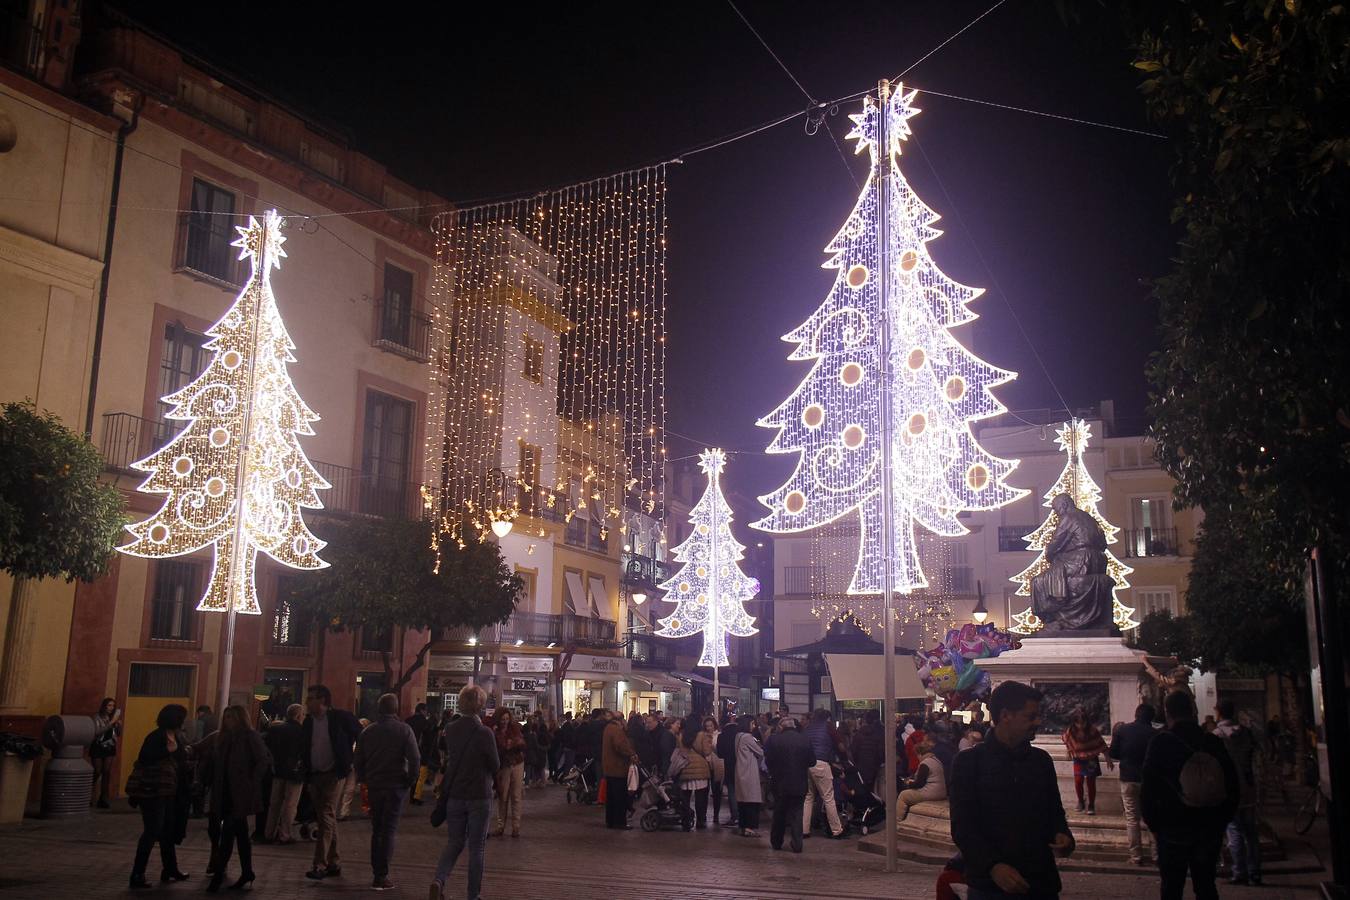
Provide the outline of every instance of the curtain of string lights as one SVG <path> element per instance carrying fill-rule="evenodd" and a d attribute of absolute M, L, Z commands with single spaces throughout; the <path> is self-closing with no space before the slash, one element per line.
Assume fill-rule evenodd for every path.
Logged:
<path fill-rule="evenodd" d="M 461 544 L 484 539 L 503 522 L 544 530 L 544 520 L 585 528 L 601 542 L 624 529 L 622 511 L 630 508 L 658 518 L 662 514 L 665 406 L 666 164 L 609 176 L 528 198 L 446 212 L 433 222 L 438 252 L 431 299 L 433 346 L 430 381 L 426 506 L 441 523 L 440 531 Z"/>

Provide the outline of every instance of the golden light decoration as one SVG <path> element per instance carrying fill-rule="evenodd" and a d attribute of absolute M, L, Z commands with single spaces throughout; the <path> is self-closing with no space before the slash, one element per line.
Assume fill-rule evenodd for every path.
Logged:
<path fill-rule="evenodd" d="M 1056 429 L 1056 442 L 1068 458 L 1056 483 L 1045 493 L 1043 506 L 1051 510 L 1043 523 L 1025 538 L 1028 549 L 1040 552 L 1032 564 L 1009 580 L 1019 584 L 1016 596 L 1031 597 L 1031 579 L 1050 568 L 1044 550 L 1053 537 L 1060 519 L 1051 506 L 1055 496 L 1066 494 L 1073 499 L 1078 508 L 1090 514 L 1103 531 L 1108 545 L 1116 543 L 1119 528 L 1108 522 L 1099 512 L 1098 504 L 1102 498 L 1101 490 L 1092 478 L 1083 459 L 1083 455 L 1091 439 L 1090 427 L 1084 420 L 1075 418 Z M 1116 595 L 1117 591 L 1130 587 L 1126 578 L 1133 570 L 1116 558 L 1108 547 L 1106 551 L 1107 571 L 1113 582 L 1113 624 L 1123 632 L 1137 627 L 1140 623 L 1133 618 L 1134 609 L 1123 604 Z M 1021 634 L 1031 634 L 1045 626 L 1029 607 L 1020 613 L 1013 614 L 1009 630 Z"/>
<path fill-rule="evenodd" d="M 446 532 L 484 539 L 491 523 L 469 505 L 586 528 L 592 540 L 605 541 L 629 505 L 659 516 L 664 502 L 666 173 L 664 165 L 627 172 L 520 200 L 459 209 L 436 218 L 437 257 L 431 299 L 432 358 L 426 470 L 443 474 L 429 489 L 430 506 Z"/>
<path fill-rule="evenodd" d="M 180 556 L 212 546 L 215 554 L 209 582 L 198 610 L 260 614 L 254 575 L 258 550 L 294 569 L 318 569 L 327 565 L 317 554 L 326 545 L 307 529 L 301 511 L 322 508 L 317 491 L 331 487 L 314 468 L 300 447 L 298 437 L 314 435 L 312 424 L 320 419 L 301 399 L 287 372 L 295 347 L 278 312 L 269 276 L 284 255 L 281 217 L 269 209 L 261 223 L 251 215 L 247 226 L 237 226 L 241 259 L 251 259 L 251 275 L 232 305 L 206 333 L 213 357 L 202 374 L 185 387 L 161 399 L 172 407 L 165 418 L 187 423 L 169 442 L 131 467 L 148 474 L 138 490 L 167 496 L 160 509 L 146 520 L 126 526 L 135 539 L 118 550 L 129 555 L 153 558 Z"/>

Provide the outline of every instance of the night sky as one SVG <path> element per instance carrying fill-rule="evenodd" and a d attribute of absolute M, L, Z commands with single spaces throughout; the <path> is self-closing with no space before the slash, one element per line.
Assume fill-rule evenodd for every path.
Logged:
<path fill-rule="evenodd" d="M 127 7 L 141 22 L 265 91 L 326 121 L 402 178 L 456 201 L 527 193 L 674 157 L 714 139 L 806 108 L 806 99 L 724 0 L 675 3 L 460 3 L 364 5 L 358 17 L 340 18 L 344 5 L 312 2 L 209 4 L 141 2 Z M 1122 432 L 1143 431 L 1146 356 L 1156 347 L 1156 311 L 1143 280 L 1163 274 L 1176 235 L 1169 224 L 1168 141 L 921 94 L 901 169 L 922 198 L 941 215 L 945 235 L 928 245 L 940 267 L 958 281 L 988 290 L 973 306 L 982 318 L 957 334 L 990 362 L 1021 374 L 999 394 L 1013 411 L 1060 407 L 1056 387 L 1071 408 L 1114 398 Z M 791 346 L 778 340 L 821 303 L 832 281 L 822 249 L 851 209 L 867 162 L 842 141 L 857 100 L 826 121 L 848 156 L 846 165 L 825 129 L 808 137 L 801 118 L 671 167 L 669 179 L 668 400 L 671 457 L 697 450 L 683 435 L 740 451 L 728 474 L 760 493 L 778 486 L 795 458 L 759 456 L 772 433 L 753 424 L 794 389 L 808 365 L 785 360 Z M 1083 3 L 1085 20 L 1065 25 L 1049 0 L 1010 0 L 905 76 L 910 86 L 1148 131 L 1124 30 L 1109 11 Z M 740 9 L 813 97 L 823 100 L 854 94 L 902 71 L 991 6 L 993 2 L 737 2 Z"/>

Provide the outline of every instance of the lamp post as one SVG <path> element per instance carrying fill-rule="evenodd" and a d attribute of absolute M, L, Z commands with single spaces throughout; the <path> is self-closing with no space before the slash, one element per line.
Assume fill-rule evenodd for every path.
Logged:
<path fill-rule="evenodd" d="M 977 580 L 977 603 L 972 612 L 972 618 L 976 624 L 983 624 L 986 620 L 988 616 L 988 611 L 986 606 L 981 582 Z"/>

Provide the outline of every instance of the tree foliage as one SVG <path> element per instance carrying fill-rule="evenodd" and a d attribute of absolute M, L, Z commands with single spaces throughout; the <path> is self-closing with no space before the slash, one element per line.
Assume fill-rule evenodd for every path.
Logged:
<path fill-rule="evenodd" d="M 442 540 L 440 567 L 431 546 L 432 526 L 424 521 L 358 518 L 329 521 L 317 531 L 329 544 L 324 553 L 331 567 L 302 577 L 290 598 L 294 615 L 308 615 L 332 631 L 365 629 L 367 633 L 417 633 L 418 651 L 414 661 L 395 674 L 394 662 L 403 658 L 399 647 L 382 653 L 389 690 L 398 691 L 423 664 L 439 630 L 456 627 L 480 628 L 507 621 L 524 586 L 522 579 L 508 568 L 495 544 L 472 542 L 462 551 L 454 540 Z"/>
<path fill-rule="evenodd" d="M 1160 462 L 1177 480 L 1175 499 L 1180 506 L 1202 506 L 1210 517 L 1197 552 L 1189 602 L 1195 616 L 1210 602 L 1226 637 L 1264 635 L 1261 627 L 1283 619 L 1300 602 L 1303 564 L 1309 546 L 1323 544 L 1345 574 L 1350 535 L 1350 347 L 1346 328 L 1350 310 L 1350 15 L 1341 4 L 1295 0 L 1211 0 L 1197 3 L 1136 3 L 1128 6 L 1145 100 L 1153 117 L 1171 131 L 1176 152 L 1174 220 L 1185 228 L 1172 269 L 1154 285 L 1161 316 L 1161 350 L 1150 361 L 1151 413 Z M 1241 571 L 1271 589 L 1261 595 L 1234 582 Z"/>
<path fill-rule="evenodd" d="M 65 427 L 54 413 L 39 412 L 31 402 L 10 402 L 0 409 L 0 567 L 16 578 L 36 579 L 61 576 L 68 580 L 94 581 L 106 570 L 126 522 L 122 497 L 114 486 L 100 481 L 104 459 L 87 439 Z"/>

